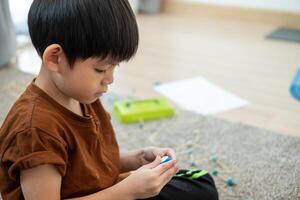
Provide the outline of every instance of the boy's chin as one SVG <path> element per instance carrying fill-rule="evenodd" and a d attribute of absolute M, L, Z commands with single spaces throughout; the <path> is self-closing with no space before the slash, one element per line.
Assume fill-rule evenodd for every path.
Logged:
<path fill-rule="evenodd" d="M 85 104 L 89 104 L 93 103 L 99 99 L 101 97 L 95 97 L 95 98 L 88 100 L 79 101 L 81 102 L 79 103 Z"/>

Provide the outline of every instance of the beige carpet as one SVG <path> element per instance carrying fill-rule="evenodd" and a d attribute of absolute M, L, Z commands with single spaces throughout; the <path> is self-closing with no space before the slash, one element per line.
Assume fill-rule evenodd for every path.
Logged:
<path fill-rule="evenodd" d="M 300 199 L 300 138 L 295 138 L 279 134 L 253 127 L 241 124 L 231 123 L 217 118 L 207 117 L 177 109 L 177 116 L 171 119 L 167 119 L 149 122 L 144 124 L 123 125 L 117 122 L 113 116 L 113 121 L 119 142 L 122 149 L 131 149 L 151 145 L 173 147 L 176 151 L 182 168 L 189 168 L 193 162 L 197 168 L 202 168 L 211 171 L 216 168 L 219 172 L 219 175 L 215 177 L 221 200 L 239 199 L 240 200 L 265 200 L 269 199 L 276 200 L 293 200 Z M 25 74 L 15 69 L 2 69 L 0 72 L 0 124 L 14 101 L 30 82 L 34 76 Z M 122 98 L 113 94 L 109 94 L 103 97 L 103 101 L 110 111 L 115 100 Z M 232 177 L 238 184 L 234 187 L 228 187 L 225 182 L 228 177 Z M 218 158 L 218 162 L 211 162 L 210 157 L 215 154 Z"/>

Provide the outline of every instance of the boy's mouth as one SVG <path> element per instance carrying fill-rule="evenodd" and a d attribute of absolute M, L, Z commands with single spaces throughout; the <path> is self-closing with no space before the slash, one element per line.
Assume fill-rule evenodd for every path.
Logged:
<path fill-rule="evenodd" d="M 101 91 L 103 92 L 98 92 L 94 94 L 99 97 L 100 96 L 101 96 L 108 91 Z"/>

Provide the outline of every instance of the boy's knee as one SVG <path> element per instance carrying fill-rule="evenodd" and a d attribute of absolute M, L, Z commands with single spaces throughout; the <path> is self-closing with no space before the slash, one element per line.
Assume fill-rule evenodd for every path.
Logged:
<path fill-rule="evenodd" d="M 214 181 L 211 175 L 210 174 L 206 174 L 203 178 L 203 181 L 207 183 L 205 189 L 206 187 L 205 196 L 206 196 L 205 200 L 207 199 L 208 200 L 217 200 L 219 199 L 218 194 L 218 192 Z"/>
<path fill-rule="evenodd" d="M 191 183 L 193 186 L 189 188 L 194 188 L 190 190 L 191 192 L 188 196 L 190 197 L 187 199 L 198 200 L 198 199 L 205 200 L 218 200 L 218 193 L 214 180 L 211 175 L 207 173 L 207 174 L 204 175 L 195 180 L 194 179 Z"/>
<path fill-rule="evenodd" d="M 207 173 L 201 174 L 203 175 L 194 176 L 194 178 L 190 178 L 193 172 L 190 173 L 189 170 L 181 170 L 177 175 L 176 177 L 175 177 L 164 187 L 159 196 L 164 198 L 162 199 L 173 200 L 175 199 L 180 200 L 186 200 L 184 199 L 193 200 L 217 200 L 219 199 L 218 194 L 218 192 L 214 181 L 211 175 Z"/>
<path fill-rule="evenodd" d="M 214 187 L 211 188 L 207 190 L 206 189 L 205 198 L 202 199 L 204 200 L 219 200 L 218 196 L 218 192 L 216 188 Z"/>

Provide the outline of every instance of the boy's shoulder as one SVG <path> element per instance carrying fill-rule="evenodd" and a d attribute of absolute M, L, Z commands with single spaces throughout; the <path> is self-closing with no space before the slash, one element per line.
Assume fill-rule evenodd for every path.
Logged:
<path fill-rule="evenodd" d="M 61 105 L 34 84 L 32 82 L 11 108 L 7 116 L 0 129 L 0 142 L 8 138 L 13 138 L 18 134 L 27 133 L 34 130 L 51 136 L 63 142 L 66 140 L 71 143 L 72 134 L 80 135 L 93 128 L 95 122 L 100 122 L 104 125 L 110 124 L 110 115 L 105 110 L 99 100 L 98 100 L 91 104 L 83 105 L 85 114 L 85 117 L 80 116 L 70 111 Z"/>
<path fill-rule="evenodd" d="M 0 138 L 28 131 L 31 129 L 39 129 L 54 136 L 59 131 L 59 127 L 63 127 L 66 118 L 57 106 L 57 103 L 51 101 L 55 101 L 45 94 L 37 87 L 32 82 L 14 104 L 7 115 L 1 127 L 0 132 Z"/>

